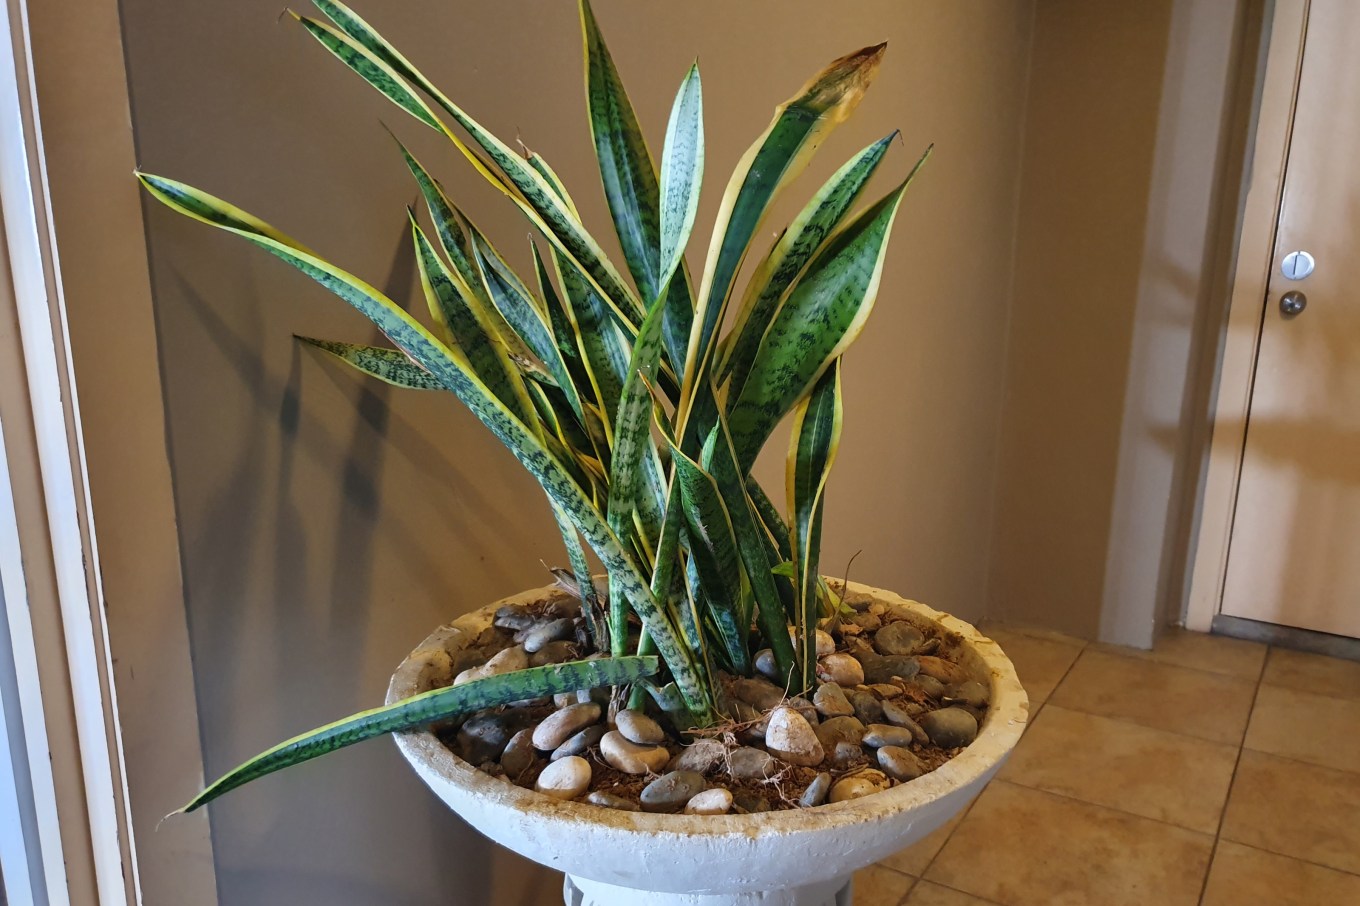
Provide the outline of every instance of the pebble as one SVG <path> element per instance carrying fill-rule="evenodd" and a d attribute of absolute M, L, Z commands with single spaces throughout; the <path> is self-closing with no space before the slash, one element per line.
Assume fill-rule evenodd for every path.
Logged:
<path fill-rule="evenodd" d="M 907 747 L 914 741 L 914 737 L 908 728 L 884 724 L 873 724 L 868 726 L 862 741 L 864 745 L 876 748 L 887 746 Z"/>
<path fill-rule="evenodd" d="M 537 652 L 551 642 L 567 640 L 573 636 L 575 627 L 573 621 L 568 618 L 559 618 L 536 626 L 525 634 L 522 644 L 525 651 L 531 654 Z"/>
<path fill-rule="evenodd" d="M 766 748 L 772 754 L 789 763 L 802 766 L 815 766 L 825 759 L 825 751 L 812 726 L 797 710 L 789 707 L 780 707 L 773 712 L 765 736 Z"/>
<path fill-rule="evenodd" d="M 883 709 L 881 701 L 870 693 L 860 690 L 852 690 L 846 694 L 853 707 L 856 716 L 863 724 L 878 723 L 883 720 Z"/>
<path fill-rule="evenodd" d="M 671 813 L 679 811 L 686 803 L 705 789 L 706 781 L 701 773 L 685 771 L 674 771 L 666 774 L 649 783 L 642 791 L 639 797 L 643 811 L 657 813 Z"/>
<path fill-rule="evenodd" d="M 602 791 L 596 791 L 588 794 L 585 801 L 597 806 L 624 811 L 636 812 L 641 810 L 639 804 L 631 800 Z"/>
<path fill-rule="evenodd" d="M 517 645 L 502 650 L 493 656 L 484 665 L 463 670 L 455 679 L 453 685 L 460 685 L 467 682 L 518 670 L 525 669 L 529 666 L 528 655 L 522 646 Z"/>
<path fill-rule="evenodd" d="M 500 757 L 500 762 L 506 773 L 512 779 L 516 779 L 532 767 L 537 758 L 537 754 L 532 744 L 532 728 L 522 729 L 511 737 Z"/>
<path fill-rule="evenodd" d="M 831 751 L 829 758 L 833 765 L 839 768 L 846 768 L 867 761 L 863 746 L 846 741 L 842 741 L 835 744 Z"/>
<path fill-rule="evenodd" d="M 685 748 L 668 764 L 669 770 L 685 770 L 703 773 L 717 765 L 726 754 L 726 745 L 715 739 L 700 739 Z"/>
<path fill-rule="evenodd" d="M 737 733 L 739 739 L 745 743 L 754 745 L 763 743 L 765 731 L 768 725 L 768 718 L 762 711 L 746 702 L 738 700 L 731 702 L 733 717 L 744 726 Z"/>
<path fill-rule="evenodd" d="M 607 731 L 600 741 L 600 754 L 610 766 L 624 773 L 638 775 L 657 772 L 663 768 L 670 759 L 670 752 L 663 746 L 653 747 L 632 743 L 616 731 Z"/>
<path fill-rule="evenodd" d="M 929 743 L 929 737 L 920 726 L 907 711 L 903 704 L 896 701 L 887 701 L 883 703 L 884 715 L 890 723 L 908 730 L 916 742 L 923 745 Z"/>
<path fill-rule="evenodd" d="M 830 790 L 832 778 L 829 773 L 823 772 L 818 774 L 806 789 L 798 804 L 804 808 L 814 807 L 824 802 Z"/>
<path fill-rule="evenodd" d="M 657 745 L 663 743 L 666 738 L 665 732 L 657 722 L 640 711 L 631 709 L 618 712 L 616 716 L 616 730 L 631 742 L 646 745 Z"/>
<path fill-rule="evenodd" d="M 835 803 L 852 800 L 888 789 L 891 783 L 886 775 L 876 770 L 866 770 L 842 778 L 833 785 L 830 791 L 830 802 Z"/>
<path fill-rule="evenodd" d="M 814 729 L 824 748 L 831 750 L 840 742 L 849 742 L 859 747 L 866 731 L 865 724 L 856 718 L 847 716 L 834 718 L 825 721 Z"/>
<path fill-rule="evenodd" d="M 776 660 L 771 649 L 766 648 L 758 651 L 755 656 L 754 663 L 756 671 L 772 681 L 778 681 L 783 678 L 780 675 Z"/>
<path fill-rule="evenodd" d="M 925 714 L 921 719 L 920 724 L 933 742 L 942 748 L 954 748 L 968 745 L 976 738 L 978 731 L 978 724 L 973 715 L 961 708 L 951 707 Z"/>
<path fill-rule="evenodd" d="M 816 673 L 820 680 L 837 684 L 843 686 L 854 686 L 865 682 L 865 671 L 860 662 L 850 655 L 845 653 L 832 653 L 818 660 Z"/>
<path fill-rule="evenodd" d="M 869 632 L 878 630 L 883 624 L 880 616 L 867 613 L 857 613 L 848 619 L 849 623 Z"/>
<path fill-rule="evenodd" d="M 826 631 L 817 628 L 815 632 L 815 646 L 816 656 L 820 658 L 833 653 L 836 649 L 835 639 Z M 798 648 L 797 630 L 793 627 L 789 627 L 789 637 L 795 648 Z"/>
<path fill-rule="evenodd" d="M 524 605 L 508 604 L 498 608 L 493 619 L 493 625 L 514 631 L 526 630 L 532 628 L 537 622 L 535 618 Z"/>
<path fill-rule="evenodd" d="M 578 651 L 573 642 L 564 640 L 558 640 L 549 642 L 532 654 L 529 660 L 530 666 L 534 667 L 567 662 L 576 658 Z"/>
<path fill-rule="evenodd" d="M 854 715 L 854 708 L 848 700 L 844 691 L 839 685 L 832 683 L 825 683 L 820 685 L 814 694 L 814 704 L 820 715 L 829 718 Z"/>
<path fill-rule="evenodd" d="M 607 729 L 603 724 L 596 724 L 578 732 L 567 739 L 550 756 L 551 760 L 556 761 L 569 756 L 582 755 L 588 750 L 599 743 Z"/>
<path fill-rule="evenodd" d="M 928 656 L 921 656 L 916 659 L 921 673 L 939 680 L 947 685 L 957 684 L 966 682 L 969 678 L 967 671 L 959 665 L 938 657 Z"/>
<path fill-rule="evenodd" d="M 924 640 L 924 634 L 911 623 L 907 621 L 895 621 L 885 625 L 875 633 L 873 644 L 875 649 L 879 654 L 887 656 L 899 655 L 904 656 L 914 654 Z"/>
<path fill-rule="evenodd" d="M 933 699 L 939 699 L 945 694 L 945 685 L 935 678 L 927 675 L 917 675 L 914 680 L 914 685 L 918 687 L 929 697 Z"/>
<path fill-rule="evenodd" d="M 784 702 L 784 706 L 789 707 L 795 710 L 807 720 L 809 724 L 816 726 L 820 721 L 820 717 L 818 712 L 814 705 L 805 698 L 800 696 L 791 698 Z"/>
<path fill-rule="evenodd" d="M 740 678 L 731 683 L 729 688 L 732 695 L 737 699 L 763 711 L 771 710 L 781 704 L 787 696 L 784 689 L 767 680 L 759 678 Z"/>
<path fill-rule="evenodd" d="M 911 656 L 866 656 L 862 661 L 866 681 L 870 683 L 891 683 L 894 677 L 909 681 L 916 676 L 920 670 L 919 658 Z"/>
<path fill-rule="evenodd" d="M 692 797 L 684 807 L 684 813 L 694 815 L 723 815 L 730 811 L 734 803 L 734 797 L 729 790 L 722 788 L 715 788 L 698 793 Z"/>
<path fill-rule="evenodd" d="M 877 759 L 879 765 L 886 774 L 897 781 L 910 781 L 926 773 L 926 766 L 916 755 L 906 748 L 895 746 L 884 746 L 879 749 Z"/>
<path fill-rule="evenodd" d="M 555 712 L 543 720 L 534 731 L 533 740 L 535 747 L 542 751 L 553 751 L 578 732 L 599 721 L 602 714 L 600 706 L 592 702 L 570 705 Z"/>
<path fill-rule="evenodd" d="M 734 749 L 727 757 L 727 771 L 732 778 L 738 780 L 763 780 L 775 775 L 780 769 L 776 760 L 766 751 L 748 747 Z"/>
<path fill-rule="evenodd" d="M 944 699 L 949 704 L 959 704 L 969 707 L 982 709 L 986 707 L 989 701 L 989 690 L 979 682 L 971 680 L 960 684 L 948 692 Z"/>
<path fill-rule="evenodd" d="M 573 799 L 585 793 L 591 781 L 592 771 L 589 762 L 578 756 L 572 756 L 551 763 L 541 772 L 535 784 L 535 790 L 558 799 L 568 800 Z"/>
<path fill-rule="evenodd" d="M 495 761 L 499 759 L 515 731 L 503 716 L 494 714 L 475 717 L 465 722 L 458 732 L 457 737 L 462 757 L 470 763 L 477 765 L 487 761 Z"/>

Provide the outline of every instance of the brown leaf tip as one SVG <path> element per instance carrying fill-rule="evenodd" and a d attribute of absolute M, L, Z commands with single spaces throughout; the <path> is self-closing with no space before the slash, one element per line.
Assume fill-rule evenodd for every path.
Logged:
<path fill-rule="evenodd" d="M 819 111 L 825 111 L 842 107 L 844 117 L 856 107 L 876 75 L 887 46 L 886 41 L 856 51 L 835 60 L 810 80 L 799 93 L 795 102 Z"/>

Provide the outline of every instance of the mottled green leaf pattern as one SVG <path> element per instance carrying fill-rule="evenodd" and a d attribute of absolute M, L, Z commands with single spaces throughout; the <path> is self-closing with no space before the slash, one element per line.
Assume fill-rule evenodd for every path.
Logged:
<path fill-rule="evenodd" d="M 330 341 L 301 336 L 296 336 L 298 340 L 323 350 L 361 372 L 392 385 L 405 388 L 427 390 L 432 389 L 445 390 L 444 385 L 398 350 L 358 344 Z"/>

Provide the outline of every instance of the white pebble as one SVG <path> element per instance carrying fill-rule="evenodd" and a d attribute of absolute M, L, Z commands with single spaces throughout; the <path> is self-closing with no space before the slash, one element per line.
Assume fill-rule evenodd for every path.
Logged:
<path fill-rule="evenodd" d="M 719 815 L 726 814 L 731 808 L 733 804 L 733 796 L 730 791 L 722 788 L 714 788 L 699 793 L 690 799 L 684 809 L 684 814 L 701 815 Z"/>
<path fill-rule="evenodd" d="M 535 790 L 558 799 L 567 800 L 573 799 L 585 793 L 591 781 L 592 771 L 589 763 L 581 756 L 570 756 L 551 763 L 543 770 L 535 784 Z"/>

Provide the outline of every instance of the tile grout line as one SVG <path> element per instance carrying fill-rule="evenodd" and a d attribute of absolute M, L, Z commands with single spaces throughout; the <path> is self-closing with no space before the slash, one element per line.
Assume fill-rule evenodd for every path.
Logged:
<path fill-rule="evenodd" d="M 994 776 L 983 789 L 967 806 L 961 813 L 959 819 L 937 850 L 927 862 L 918 878 L 917 883 L 926 880 L 926 876 L 935 861 L 943 851 L 959 828 L 966 820 L 968 815 L 978 800 L 994 782 L 998 782 L 998 778 Z M 1049 693 L 1033 712 L 1027 716 L 1025 731 L 1021 733 L 1027 733 L 1052 696 L 1066 679 L 1078 660 L 1089 644 L 1084 642 L 1078 648 L 1078 652 Z M 957 891 L 963 893 L 967 891 Z"/>
<path fill-rule="evenodd" d="M 1228 787 L 1228 791 L 1221 809 L 1212 847 L 1210 860 L 1205 872 L 1198 901 L 1201 906 L 1207 893 L 1210 876 L 1222 837 L 1222 832 L 1227 812 L 1233 793 L 1253 715 L 1273 646 L 1267 645 L 1261 667 L 1256 679 L 1246 725 L 1243 729 Z"/>
<path fill-rule="evenodd" d="M 1222 842 L 1226 842 L 1266 855 L 1298 862 L 1302 864 L 1352 877 L 1360 878 L 1360 873 L 1354 872 L 1331 865 L 1298 856 L 1275 852 L 1262 847 L 1225 838 Z"/>
<path fill-rule="evenodd" d="M 1109 811 L 1123 816 L 1152 822 L 1206 838 L 1214 837 L 1214 833 L 1185 826 L 1163 818 L 1158 818 L 1131 812 L 1115 806 L 1092 802 L 1076 796 L 1018 782 L 1014 780 L 998 778 L 995 782 L 1007 784 L 1027 791 L 1040 793 L 1098 809 Z"/>

